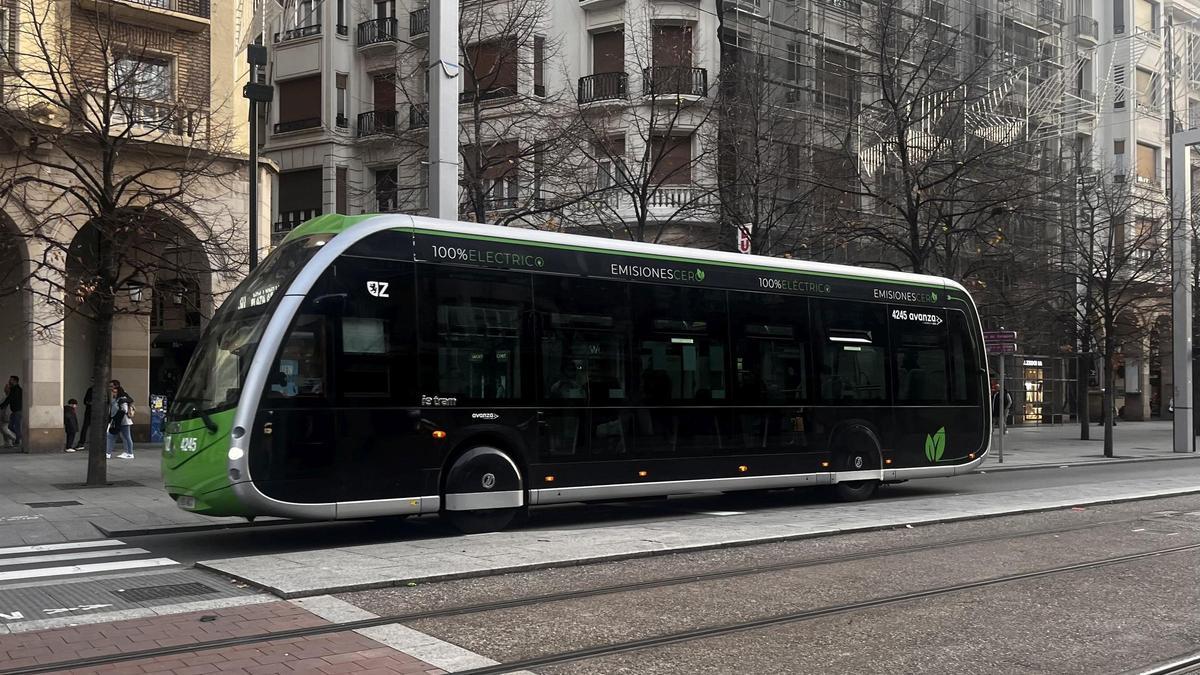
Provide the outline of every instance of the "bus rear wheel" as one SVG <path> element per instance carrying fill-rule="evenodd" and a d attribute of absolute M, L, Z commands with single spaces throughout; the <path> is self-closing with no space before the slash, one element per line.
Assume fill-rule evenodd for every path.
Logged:
<path fill-rule="evenodd" d="M 880 455 L 877 441 L 870 431 L 860 428 L 850 432 L 844 440 L 845 446 L 834 457 L 834 467 L 837 472 L 847 472 L 878 469 L 878 459 Z M 840 481 L 834 485 L 834 493 L 839 501 L 849 502 L 869 500 L 875 493 L 880 483 L 880 480 L 857 480 L 853 481 Z"/>
<path fill-rule="evenodd" d="M 525 510 L 521 508 L 495 509 L 464 511 L 447 511 L 442 514 L 453 527 L 463 534 L 475 534 L 500 531 L 517 522 L 521 512 Z"/>

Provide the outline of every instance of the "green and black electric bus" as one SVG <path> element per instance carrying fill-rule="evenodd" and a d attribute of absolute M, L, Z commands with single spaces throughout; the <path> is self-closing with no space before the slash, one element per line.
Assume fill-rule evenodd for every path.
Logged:
<path fill-rule="evenodd" d="M 217 516 L 280 516 L 301 519 L 343 519 L 440 512 L 464 532 L 501 529 L 530 505 L 695 493 L 828 485 L 843 499 L 868 499 L 879 484 L 971 472 L 988 452 L 990 413 L 982 335 L 976 307 L 964 288 L 947 278 L 393 215 L 321 216 L 295 229 L 229 297 L 210 322 L 171 406 L 163 462 L 166 489 L 182 509 Z"/>

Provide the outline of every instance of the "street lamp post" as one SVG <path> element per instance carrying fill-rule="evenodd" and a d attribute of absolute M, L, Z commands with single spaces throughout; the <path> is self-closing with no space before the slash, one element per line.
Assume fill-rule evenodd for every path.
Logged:
<path fill-rule="evenodd" d="M 1192 390 L 1192 318 L 1190 202 L 1190 163 L 1187 158 L 1191 147 L 1200 144 L 1200 128 L 1172 133 L 1171 138 L 1172 185 L 1171 199 L 1172 211 L 1172 250 L 1173 376 L 1174 407 L 1173 422 L 1173 448 L 1176 453 L 1192 452 L 1194 440 Z"/>
<path fill-rule="evenodd" d="M 438 0 L 430 4 L 430 99 L 429 130 L 429 201 L 431 215 L 437 218 L 455 220 L 458 214 L 458 76 L 460 71 L 459 54 L 459 0 Z"/>
<path fill-rule="evenodd" d="M 250 66 L 250 82 L 243 86 L 243 96 L 249 100 L 249 206 L 248 210 L 249 224 L 248 230 L 249 242 L 249 267 L 251 271 L 258 265 L 258 217 L 259 195 L 258 128 L 258 103 L 271 103 L 273 96 L 273 86 L 256 82 L 259 67 L 267 65 L 267 47 L 260 45 L 247 45 L 247 61 Z"/>

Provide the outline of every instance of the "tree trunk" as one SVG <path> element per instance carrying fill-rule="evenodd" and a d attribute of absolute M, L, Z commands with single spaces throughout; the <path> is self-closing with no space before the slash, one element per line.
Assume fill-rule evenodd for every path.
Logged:
<path fill-rule="evenodd" d="M 100 486 L 107 483 L 106 471 L 107 467 L 106 453 L 109 418 L 109 407 L 108 402 L 112 344 L 112 332 L 114 319 L 113 302 L 112 298 L 106 298 L 100 301 L 94 328 L 95 332 L 92 374 L 92 417 L 86 441 L 88 450 L 88 463 L 86 484 L 90 486 Z"/>
<path fill-rule="evenodd" d="M 1077 356 L 1076 412 L 1080 427 L 1080 440 L 1086 441 L 1090 439 L 1090 423 L 1088 389 L 1089 355 L 1084 351 Z"/>

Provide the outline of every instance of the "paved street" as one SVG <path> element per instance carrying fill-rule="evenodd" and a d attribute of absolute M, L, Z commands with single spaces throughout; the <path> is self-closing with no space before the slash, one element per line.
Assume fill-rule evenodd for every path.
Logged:
<path fill-rule="evenodd" d="M 137 661 L 138 672 L 403 672 L 502 672 L 496 664 L 553 656 L 529 670 L 541 673 L 727 672 L 727 663 L 751 664 L 750 672 L 1047 672 L 1121 672 L 1110 654 L 1047 650 L 1045 634 L 1071 625 L 1077 644 L 1106 631 L 1122 631 L 1132 666 L 1185 651 L 1195 636 L 1166 609 L 1149 609 L 1129 599 L 1133 590 L 1163 607 L 1195 601 L 1196 587 L 1186 571 L 1200 556 L 1189 550 L 881 605 L 822 618 L 802 618 L 726 634 L 729 625 L 836 604 L 1143 552 L 1154 545 L 1200 543 L 1200 462 L 1169 452 L 1169 423 L 1122 424 L 1116 462 L 1099 458 L 1100 443 L 1073 441 L 1074 427 L 1015 428 L 1008 436 L 1005 464 L 989 462 L 979 474 L 890 485 L 869 503 L 837 504 L 819 490 L 723 495 L 539 508 L 523 527 L 500 533 L 460 537 L 434 518 L 328 523 L 210 521 L 178 510 L 157 486 L 157 456 L 149 446 L 133 462 L 113 463 L 110 488 L 80 488 L 81 455 L 0 456 L 0 510 L 0 648 L 5 668 L 166 648 Z M 556 663 L 564 651 L 712 628 L 716 633 L 679 643 Z M 396 622 L 385 617 L 510 598 L 509 609 Z M 594 592 L 598 587 L 718 574 L 716 579 L 639 590 Z M 259 634 L 261 642 L 184 651 L 180 645 Z M 981 635 L 979 661 L 953 651 L 964 631 Z M 864 662 L 859 640 L 892 643 L 889 653 Z M 526 606 L 523 596 L 582 591 L 585 596 Z M 295 629 L 351 621 L 366 625 L 299 635 Z M 1169 596 L 1154 579 L 1177 577 L 1181 593 Z M 798 657 L 787 650 L 797 642 L 821 646 Z M 723 571 L 765 567 L 773 571 L 720 577 Z M 897 639 L 880 622 L 911 626 Z M 805 563 L 848 554 L 856 558 L 816 566 Z M 126 672 L 129 663 L 116 663 L 90 672 Z M 1062 613 L 1088 614 L 1077 628 Z M 1020 629 L 1018 616 L 1037 616 L 1032 625 Z M 924 644 L 951 655 L 933 660 Z"/>

